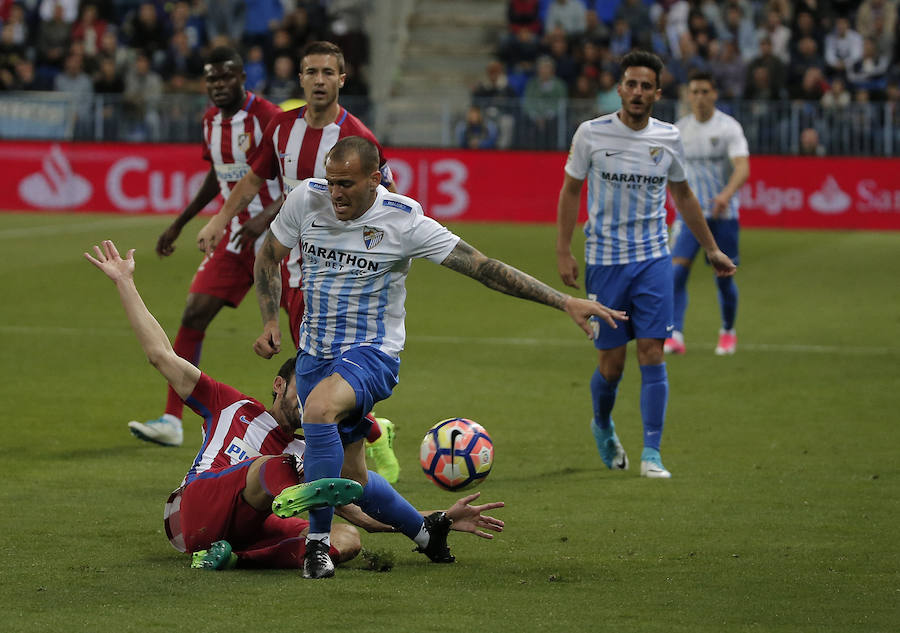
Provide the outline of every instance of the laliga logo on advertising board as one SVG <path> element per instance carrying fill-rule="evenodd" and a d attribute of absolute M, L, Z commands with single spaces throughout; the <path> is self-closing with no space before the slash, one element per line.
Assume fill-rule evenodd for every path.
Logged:
<path fill-rule="evenodd" d="M 66 208 L 79 206 L 91 197 L 92 189 L 90 182 L 72 171 L 71 165 L 58 144 L 51 145 L 49 154 L 42 159 L 42 171 L 29 175 L 19 182 L 19 194 L 22 199 L 37 207 L 44 208 Z"/>
<path fill-rule="evenodd" d="M 803 189 L 795 187 L 771 187 L 766 185 L 765 181 L 759 180 L 753 185 L 747 184 L 740 190 L 740 205 L 745 208 L 760 208 L 769 215 L 777 215 L 784 211 L 800 211 L 804 205 L 805 198 Z M 828 175 L 820 188 L 810 194 L 806 201 L 811 209 L 822 214 L 837 214 L 845 212 L 850 206 L 852 202 L 852 197 L 843 191 L 833 176 Z"/>

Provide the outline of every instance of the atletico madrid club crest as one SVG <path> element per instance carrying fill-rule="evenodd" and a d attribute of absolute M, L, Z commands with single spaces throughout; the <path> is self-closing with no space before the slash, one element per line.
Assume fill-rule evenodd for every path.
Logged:
<path fill-rule="evenodd" d="M 654 165 L 658 165 L 663 155 L 663 148 L 659 146 L 653 146 L 649 148 L 649 153 Z"/>
<path fill-rule="evenodd" d="M 251 141 L 249 133 L 241 133 L 238 137 L 238 145 L 242 152 L 246 153 L 250 150 L 251 146 Z"/>
<path fill-rule="evenodd" d="M 368 226 L 364 226 L 363 231 L 363 239 L 366 249 L 370 250 L 376 247 L 382 240 L 384 236 L 384 231 Z"/>

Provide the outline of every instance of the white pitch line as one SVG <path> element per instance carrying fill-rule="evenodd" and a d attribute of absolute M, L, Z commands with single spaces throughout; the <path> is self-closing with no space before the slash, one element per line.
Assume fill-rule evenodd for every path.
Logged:
<path fill-rule="evenodd" d="M 431 343 L 449 345 L 467 344 L 513 346 L 556 347 L 584 348 L 591 345 L 589 341 L 576 338 L 570 339 L 552 339 L 454 336 L 438 335 L 412 335 L 407 338 L 409 342 Z M 874 355 L 900 355 L 900 348 L 892 347 L 876 347 L 824 345 L 776 344 L 739 343 L 739 351 L 790 353 Z M 42 326 L 0 325 L 0 334 L 17 335 L 23 334 L 76 336 L 81 335 L 116 336 L 133 336 L 132 331 L 126 327 L 107 328 L 85 328 Z M 696 346 L 691 349 L 712 350 L 713 345 L 705 346 Z"/>
<path fill-rule="evenodd" d="M 126 223 L 130 226 L 155 223 L 159 216 L 152 216 L 124 217 L 120 215 L 109 219 L 85 223 L 78 223 L 56 224 L 51 225 L 0 230 L 0 239 L 17 239 L 25 237 L 33 237 L 48 236 L 81 232 L 91 232 L 101 229 L 122 227 Z"/>

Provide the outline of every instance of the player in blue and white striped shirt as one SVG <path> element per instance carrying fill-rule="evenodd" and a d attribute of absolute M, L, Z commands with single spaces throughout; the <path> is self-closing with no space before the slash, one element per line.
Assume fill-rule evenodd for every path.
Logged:
<path fill-rule="evenodd" d="M 748 145 L 741 126 L 735 119 L 716 108 L 717 93 L 713 77 L 707 72 L 693 72 L 688 85 L 688 92 L 691 114 L 679 120 L 676 125 L 684 136 L 687 176 L 691 188 L 696 194 L 713 236 L 724 252 L 737 264 L 739 228 L 738 217 L 739 202 L 737 193 L 749 176 L 749 154 Z M 665 343 L 665 352 L 683 354 L 686 350 L 683 336 L 685 311 L 688 303 L 687 284 L 691 264 L 699 249 L 699 244 L 691 233 L 684 230 L 684 223 L 679 216 L 673 227 L 674 331 Z M 734 329 L 738 300 L 738 292 L 733 277 L 716 277 L 722 324 L 715 353 L 719 355 L 734 354 L 738 337 Z"/>
<path fill-rule="evenodd" d="M 598 366 L 590 382 L 594 413 L 591 426 L 602 459 L 608 468 L 626 469 L 629 461 L 616 433 L 611 414 L 625 363 L 627 341 L 635 339 L 642 378 L 641 409 L 644 431 L 644 447 L 641 460 L 641 476 L 668 479 L 672 474 L 662 465 L 659 450 L 668 396 L 668 382 L 662 344 L 672 330 L 672 267 L 667 241 L 665 200 L 667 184 L 688 228 L 693 232 L 719 275 L 731 276 L 736 266 L 717 246 L 698 203 L 685 178 L 683 145 L 677 127 L 651 118 L 652 106 L 661 96 L 658 78 L 664 64 L 655 54 L 635 50 L 622 58 L 622 76 L 617 90 L 623 105 L 617 112 L 581 123 L 574 136 L 558 201 L 557 260 L 562 282 L 577 289 L 578 265 L 571 251 L 571 241 L 578 214 L 583 183 L 588 180 L 588 220 L 585 226 L 585 275 L 588 297 L 629 313 L 626 326 L 614 329 L 595 320 Z"/>
<path fill-rule="evenodd" d="M 305 440 L 304 471 L 307 482 L 342 474 L 365 485 L 358 504 L 367 514 L 409 536 L 434 562 L 454 562 L 445 542 L 450 523 L 440 514 L 424 518 L 379 475 L 366 471 L 363 440 L 371 423 L 364 417 L 376 402 L 388 398 L 398 381 L 399 355 L 405 340 L 405 280 L 413 258 L 425 258 L 467 275 L 495 290 L 562 309 L 589 335 L 593 332 L 588 318 L 597 317 L 614 327 L 625 315 L 593 301 L 570 297 L 499 261 L 488 258 L 425 214 L 414 199 L 388 192 L 380 183 L 377 148 L 369 140 L 351 136 L 338 141 L 326 156 L 326 179 L 307 179 L 289 194 L 256 259 L 255 280 L 265 329 L 254 346 L 258 354 L 269 358 L 280 350 L 278 311 L 281 288 L 278 263 L 298 241 L 302 245 L 304 290 L 307 310 L 301 325 L 297 363 L 297 394 L 302 407 Z M 333 566 L 327 555 L 333 508 L 311 509 L 303 576 L 316 579 L 333 575 Z"/>

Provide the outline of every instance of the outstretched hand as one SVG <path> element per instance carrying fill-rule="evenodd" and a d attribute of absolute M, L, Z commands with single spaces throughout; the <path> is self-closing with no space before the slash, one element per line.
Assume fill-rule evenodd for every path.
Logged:
<path fill-rule="evenodd" d="M 624 321 L 629 318 L 624 311 L 612 309 L 596 301 L 576 298 L 570 296 L 565 304 L 565 310 L 576 324 L 592 338 L 595 334 L 593 329 L 589 320 L 592 316 L 601 318 L 612 328 L 617 328 L 616 321 Z"/>
<path fill-rule="evenodd" d="M 133 255 L 136 249 L 130 249 L 123 260 L 114 243 L 110 240 L 105 240 L 101 242 L 102 249 L 98 245 L 93 246 L 96 256 L 92 256 L 86 252 L 84 254 L 85 258 L 101 270 L 114 282 L 132 279 L 135 267 Z"/>
<path fill-rule="evenodd" d="M 452 521 L 451 530 L 471 533 L 481 538 L 492 539 L 493 535 L 482 530 L 490 530 L 496 532 L 502 532 L 505 525 L 503 521 L 481 513 L 489 510 L 504 507 L 504 502 L 494 502 L 474 506 L 469 504 L 480 496 L 481 492 L 477 492 L 460 499 L 444 512 Z"/>

